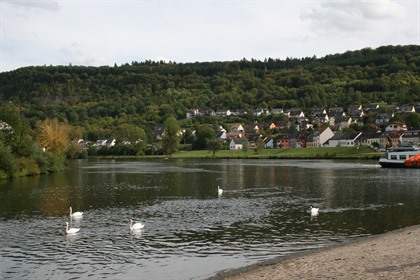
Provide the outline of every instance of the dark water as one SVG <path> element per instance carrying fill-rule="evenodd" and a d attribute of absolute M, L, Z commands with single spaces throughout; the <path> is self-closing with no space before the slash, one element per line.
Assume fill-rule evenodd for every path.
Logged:
<path fill-rule="evenodd" d="M 380 168 L 375 162 L 363 161 L 269 160 L 165 160 L 139 161 L 86 160 L 71 162 L 69 170 L 62 173 L 10 181 L 0 181 L 0 279 L 205 279 L 219 272 L 252 264 L 272 258 L 331 245 L 344 241 L 420 223 L 420 170 Z M 65 235 L 64 223 L 70 220 L 68 214 L 70 205 L 76 211 L 84 211 L 83 219 L 71 221 L 73 227 L 81 227 L 80 232 L 74 235 Z M 130 233 L 128 222 L 130 218 L 146 225 L 143 232 Z M 309 209 L 311 205 L 321 207 L 319 217 L 311 218 Z M 224 189 L 223 196 L 217 197 L 217 185 Z"/>

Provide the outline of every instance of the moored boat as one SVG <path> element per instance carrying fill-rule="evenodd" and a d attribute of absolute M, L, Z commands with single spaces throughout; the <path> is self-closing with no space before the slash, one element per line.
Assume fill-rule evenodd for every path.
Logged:
<path fill-rule="evenodd" d="M 407 159 L 406 159 L 404 163 L 406 167 L 416 168 L 420 168 L 420 153 L 416 155 Z"/>
<path fill-rule="evenodd" d="M 384 158 L 379 158 L 379 163 L 382 167 L 387 168 L 403 168 L 416 167 L 420 167 L 419 165 L 415 165 L 411 160 L 409 161 L 408 165 L 405 164 L 407 160 L 419 154 L 420 154 L 420 149 L 416 147 L 412 146 L 400 146 L 398 147 L 394 147 L 390 149 L 387 150 L 386 155 Z"/>

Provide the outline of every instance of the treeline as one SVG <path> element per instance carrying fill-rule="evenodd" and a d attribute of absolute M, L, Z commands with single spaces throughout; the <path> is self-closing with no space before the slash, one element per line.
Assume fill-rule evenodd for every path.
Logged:
<path fill-rule="evenodd" d="M 0 102 L 11 102 L 17 106 L 22 116 L 33 130 L 37 122 L 47 119 L 57 119 L 70 125 L 82 127 L 85 139 L 92 140 L 117 136 L 117 127 L 126 125 L 140 127 L 145 131 L 149 142 L 154 141 L 153 131 L 156 126 L 163 123 L 169 115 L 173 116 L 184 125 L 192 124 L 184 120 L 187 110 L 191 108 L 233 109 L 237 108 L 246 109 L 251 119 L 253 108 L 300 108 L 321 107 L 326 108 L 338 106 L 347 107 L 352 104 L 357 103 L 366 105 L 377 102 L 402 105 L 420 102 L 420 46 L 414 45 L 405 46 L 386 46 L 375 49 L 368 48 L 324 57 L 288 58 L 284 60 L 269 58 L 263 61 L 243 59 L 239 61 L 186 63 L 145 61 L 110 67 L 58 66 L 27 67 L 8 72 L 0 73 Z"/>
<path fill-rule="evenodd" d="M 57 119 L 54 121 L 46 120 L 37 122 L 36 129 L 31 129 L 25 118 L 22 115 L 19 109 L 13 103 L 5 102 L 0 105 L 0 179 L 33 175 L 42 174 L 59 171 L 65 168 L 66 151 L 69 149 L 68 142 L 68 137 L 70 132 L 65 125 L 59 123 Z M 55 123 L 55 126 L 51 126 L 50 123 Z"/>

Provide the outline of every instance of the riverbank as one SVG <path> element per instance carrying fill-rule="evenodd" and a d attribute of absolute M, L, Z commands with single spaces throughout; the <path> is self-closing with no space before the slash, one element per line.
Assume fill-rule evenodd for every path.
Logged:
<path fill-rule="evenodd" d="M 315 148 L 300 148 L 278 149 L 264 149 L 258 152 L 253 150 L 244 151 L 242 150 L 219 150 L 214 154 L 214 158 L 246 158 L 255 159 L 378 159 L 385 154 L 384 153 L 376 151 L 368 147 L 319 147 Z M 213 151 L 203 150 L 205 151 L 180 151 L 173 154 L 171 158 L 213 158 Z"/>
<path fill-rule="evenodd" d="M 276 260 L 217 275 L 214 279 L 236 280 L 243 279 L 252 280 L 256 279 L 260 280 L 265 279 L 275 280 L 286 279 L 420 279 L 420 225 L 417 225 L 375 236 L 368 237 L 354 242 L 349 242 L 332 247 L 290 257 Z"/>
<path fill-rule="evenodd" d="M 161 155 L 126 156 L 97 156 L 101 158 L 110 158 L 147 159 L 210 159 L 214 158 L 221 159 L 339 159 L 372 160 L 377 160 L 385 155 L 385 152 L 380 152 L 368 147 L 363 146 L 361 147 L 328 147 L 306 148 L 273 149 L 264 149 L 260 151 L 248 150 L 249 151 L 239 150 L 218 150 L 213 155 L 213 151 L 205 150 L 181 150 L 174 153 L 170 156 L 161 154 Z"/>

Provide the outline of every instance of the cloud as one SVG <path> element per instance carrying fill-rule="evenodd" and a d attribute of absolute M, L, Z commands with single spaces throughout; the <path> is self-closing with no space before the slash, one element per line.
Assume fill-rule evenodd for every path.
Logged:
<path fill-rule="evenodd" d="M 318 33 L 331 34 L 332 32 L 355 33 L 367 33 L 371 31 L 375 31 L 380 28 L 384 28 L 387 22 L 395 22 L 399 20 L 404 21 L 404 17 L 406 16 L 404 8 L 399 4 L 390 0 L 372 1 L 348 0 L 343 1 L 326 1 L 308 11 L 302 13 L 301 18 L 311 22 L 311 28 Z"/>
<path fill-rule="evenodd" d="M 102 53 L 94 52 L 89 52 L 85 51 L 85 46 L 77 43 L 73 43 L 68 46 L 60 48 L 61 57 L 65 57 L 66 61 L 62 60 L 64 61 L 60 62 L 64 65 L 68 64 L 79 65 L 94 66 L 98 66 L 111 65 L 113 62 L 106 58 Z"/>
<path fill-rule="evenodd" d="M 39 9 L 44 10 L 55 11 L 59 10 L 59 5 L 57 1 L 53 0 L 3 0 L 6 2 L 12 5 L 14 5 L 24 9 Z"/>

